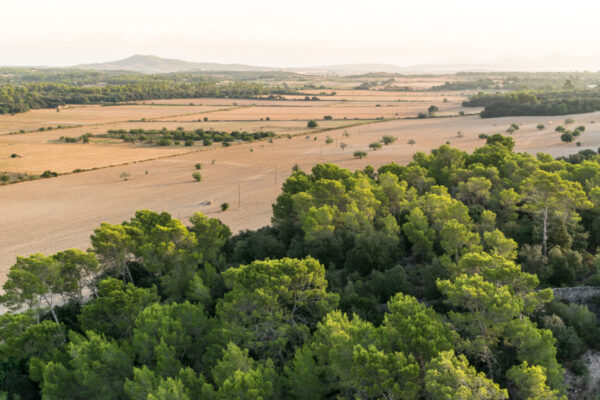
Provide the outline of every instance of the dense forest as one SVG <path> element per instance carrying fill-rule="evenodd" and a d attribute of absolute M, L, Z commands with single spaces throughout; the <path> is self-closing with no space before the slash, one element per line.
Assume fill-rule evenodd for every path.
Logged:
<path fill-rule="evenodd" d="M 466 107 L 484 107 L 480 117 L 489 118 L 507 116 L 546 115 L 561 115 L 592 112 L 600 110 L 600 87 L 595 89 L 542 91 L 523 91 L 500 94 L 502 93 L 491 94 L 480 92 L 462 104 Z"/>
<path fill-rule="evenodd" d="M 180 73 L 147 75 L 143 74 L 52 69 L 48 70 L 35 70 L 19 68 L 1 68 L 0 73 L 0 114 L 25 112 L 31 109 L 56 107 L 66 104 L 93 104 L 162 99 L 211 97 L 254 98 L 265 95 L 277 95 L 291 92 L 289 88 L 245 81 L 218 81 L 207 74 L 191 73 Z"/>
<path fill-rule="evenodd" d="M 103 223 L 93 232 L 89 251 L 68 250 L 52 255 L 35 254 L 17 259 L 4 286 L 3 304 L 16 312 L 0 316 L 0 390 L 9 399 L 353 399 L 566 399 L 565 373 L 585 379 L 587 371 L 579 355 L 598 346 L 598 318 L 587 306 L 554 301 L 551 286 L 600 285 L 600 156 L 591 150 L 560 160 L 541 154 L 534 156 L 513 152 L 513 139 L 495 134 L 471 154 L 444 145 L 428 154 L 418 153 L 407 167 L 393 164 L 351 172 L 331 164 L 317 164 L 309 174 L 295 168 L 273 207 L 272 226 L 233 235 L 220 221 L 197 213 L 186 224 L 165 213 L 139 210 L 131 220 L 118 224 Z"/>

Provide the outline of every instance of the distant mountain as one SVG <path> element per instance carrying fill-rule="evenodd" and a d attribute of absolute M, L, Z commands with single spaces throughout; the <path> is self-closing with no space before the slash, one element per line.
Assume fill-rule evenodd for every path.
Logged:
<path fill-rule="evenodd" d="M 151 55 L 135 55 L 121 60 L 109 62 L 77 65 L 71 68 L 99 70 L 114 70 L 129 71 L 147 73 L 166 73 L 188 71 L 270 71 L 279 69 L 267 67 L 253 66 L 237 64 L 203 63 L 192 62 L 174 59 L 167 59 Z"/>
<path fill-rule="evenodd" d="M 600 70 L 600 55 L 568 56 L 553 54 L 545 57 L 534 59 L 504 58 L 495 62 L 466 64 L 427 64 L 403 66 L 388 64 L 369 63 L 324 65 L 316 66 L 282 68 L 236 64 L 206 63 L 192 62 L 174 59 L 167 59 L 151 55 L 135 55 L 121 60 L 109 62 L 77 65 L 72 68 L 117 71 L 115 70 L 149 73 L 164 73 L 188 71 L 219 71 L 242 72 L 273 71 L 285 71 L 312 74 L 325 74 L 330 73 L 343 75 L 385 72 L 385 73 L 414 74 L 424 73 L 437 74 L 477 71 L 481 72 L 494 71 L 562 71 L 587 70 L 596 71 Z"/>

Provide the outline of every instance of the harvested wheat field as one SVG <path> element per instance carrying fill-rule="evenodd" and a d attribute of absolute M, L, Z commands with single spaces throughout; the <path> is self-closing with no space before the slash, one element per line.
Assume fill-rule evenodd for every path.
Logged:
<path fill-rule="evenodd" d="M 17 256 L 36 252 L 51 253 L 70 247 L 87 248 L 91 231 L 103 221 L 117 223 L 131 217 L 136 210 L 144 208 L 167 211 L 184 220 L 197 210 L 222 220 L 235 231 L 260 227 L 270 222 L 271 206 L 280 191 L 280 186 L 295 164 L 306 170 L 318 162 L 331 162 L 350 169 L 362 168 L 368 164 L 376 166 L 391 162 L 407 163 L 416 151 L 428 151 L 447 142 L 461 149 L 472 150 L 484 142 L 477 137 L 482 133 L 504 132 L 513 121 L 522 126 L 512 136 L 516 142 L 516 150 L 534 153 L 543 151 L 556 156 L 572 153 L 585 148 L 597 148 L 600 144 L 600 127 L 590 122 L 600 118 L 600 113 L 572 116 L 577 124 L 586 124 L 587 130 L 581 138 L 582 146 L 561 143 L 559 136 L 553 129 L 562 119 L 543 117 L 515 117 L 484 119 L 475 116 L 384 121 L 360 126 L 273 140 L 273 143 L 263 142 L 244 143 L 227 148 L 217 148 L 127 165 L 9 185 L 0 187 L 0 207 L 2 211 L 0 237 L 0 276 L 4 275 Z M 398 141 L 377 151 L 370 151 L 364 160 L 355 159 L 351 154 L 356 150 L 368 150 L 368 144 L 380 139 L 383 135 L 394 135 Z M 197 162 L 203 163 L 202 182 L 195 182 L 191 175 Z M 219 205 L 228 201 L 232 207 L 226 212 L 221 212 Z M 149 148 L 167 155 L 169 148 Z M 535 129 L 539 122 L 547 125 L 543 132 Z M 130 175 L 127 181 L 121 178 L 122 172 Z M 341 141 L 348 144 L 344 151 L 340 147 Z M 328 145 L 325 141 L 329 136 L 334 141 Z M 407 144 L 410 139 L 416 142 L 412 145 Z M 117 149 L 119 145 L 107 149 Z"/>

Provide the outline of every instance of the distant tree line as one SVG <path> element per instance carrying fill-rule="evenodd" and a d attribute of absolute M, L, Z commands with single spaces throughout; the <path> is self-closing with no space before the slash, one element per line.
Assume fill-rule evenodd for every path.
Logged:
<path fill-rule="evenodd" d="M 1 68 L 0 73 L 0 114 L 25 112 L 31 109 L 52 108 L 67 104 L 92 104 L 147 100 L 183 98 L 215 97 L 220 98 L 256 98 L 270 94 L 274 98 L 278 95 L 295 93 L 286 86 L 275 86 L 239 81 L 219 81 L 214 77 L 190 73 L 161 74 L 149 75 L 130 73 L 113 73 L 93 71 L 67 70 L 54 69 L 48 70 L 34 70 L 14 68 Z"/>
<path fill-rule="evenodd" d="M 138 142 L 153 143 L 159 145 L 169 145 L 173 141 L 181 141 L 188 145 L 192 145 L 197 141 L 202 141 L 204 145 L 210 145 L 214 142 L 221 142 L 226 143 L 233 142 L 237 140 L 244 141 L 252 141 L 267 138 L 271 138 L 276 136 L 274 132 L 268 131 L 249 132 L 241 131 L 236 131 L 228 132 L 209 129 L 205 130 L 201 128 L 190 131 L 186 131 L 181 127 L 174 130 L 169 130 L 165 128 L 158 130 L 134 129 L 126 130 L 122 129 L 114 130 L 108 130 L 106 134 L 94 135 L 97 137 L 107 137 L 121 139 L 127 142 L 133 143 Z"/>
<path fill-rule="evenodd" d="M 588 89 L 586 90 L 577 90 L 512 92 L 505 94 L 490 94 L 481 92 L 462 103 L 466 107 L 485 107 L 480 116 L 487 118 L 507 116 L 548 115 L 560 115 L 592 112 L 600 110 L 600 89 Z"/>

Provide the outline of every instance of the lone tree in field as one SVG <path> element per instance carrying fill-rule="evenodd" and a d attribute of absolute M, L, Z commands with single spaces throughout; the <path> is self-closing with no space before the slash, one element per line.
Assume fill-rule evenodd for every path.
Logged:
<path fill-rule="evenodd" d="M 413 145 L 417 143 L 415 141 L 414 139 L 410 139 L 408 142 L 409 145 Z"/>
<path fill-rule="evenodd" d="M 347 146 L 347 144 L 343 142 L 340 143 L 340 148 L 344 151 Z"/>
<path fill-rule="evenodd" d="M 202 164 L 200 163 L 196 163 L 195 165 L 195 169 L 197 170 L 201 170 L 202 168 Z"/>
<path fill-rule="evenodd" d="M 431 115 L 432 115 L 439 111 L 439 108 L 437 106 L 433 105 L 431 105 L 428 109 L 428 114 Z"/>
<path fill-rule="evenodd" d="M 221 204 L 220 207 L 223 212 L 226 211 L 229 207 L 229 203 L 227 202 L 225 202 Z"/>
<path fill-rule="evenodd" d="M 574 138 L 574 137 L 573 133 L 566 131 L 568 132 L 564 132 L 561 136 L 561 141 L 566 143 L 570 143 L 573 142 Z"/>
<path fill-rule="evenodd" d="M 360 150 L 353 152 L 353 156 L 356 158 L 361 159 L 367 156 L 367 153 L 364 151 Z"/>
<path fill-rule="evenodd" d="M 202 177 L 200 173 L 198 172 L 194 172 L 192 175 L 192 176 L 197 182 L 201 182 L 202 181 Z"/>
<path fill-rule="evenodd" d="M 370 148 L 375 151 L 376 150 L 381 148 L 382 146 L 383 145 L 379 142 L 373 142 L 369 144 L 369 148 Z"/>
<path fill-rule="evenodd" d="M 540 131 L 545 129 L 545 125 L 543 124 L 538 124 L 537 127 L 538 131 L 539 129 Z"/>
<path fill-rule="evenodd" d="M 317 127 L 318 125 L 316 121 L 314 120 L 309 120 L 307 124 L 307 127 L 312 129 Z"/>

